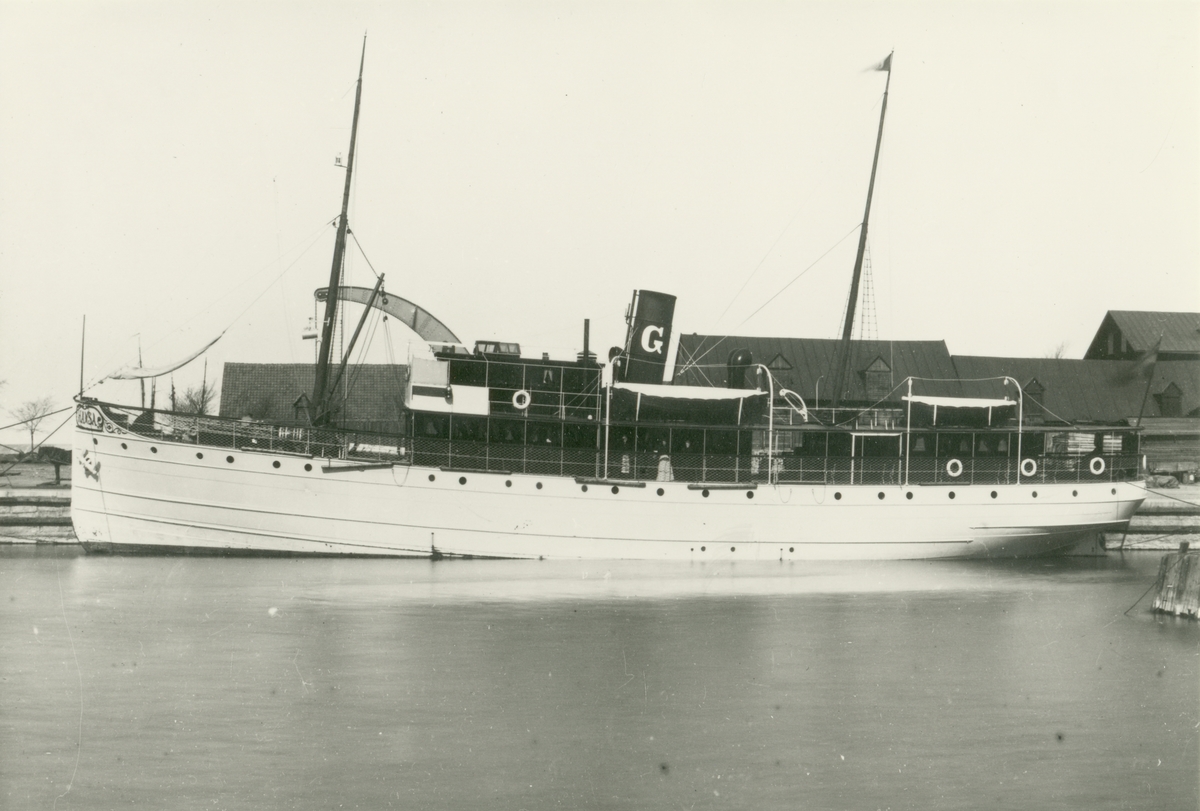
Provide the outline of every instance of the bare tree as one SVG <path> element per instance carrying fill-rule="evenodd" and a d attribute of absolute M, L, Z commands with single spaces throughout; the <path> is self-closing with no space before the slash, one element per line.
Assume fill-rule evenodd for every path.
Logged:
<path fill-rule="evenodd" d="M 1068 341 L 1062 341 L 1050 352 L 1046 353 L 1043 357 L 1055 359 L 1061 359 L 1066 357 L 1068 345 Z"/>
<path fill-rule="evenodd" d="M 187 414 L 208 415 L 215 398 L 215 389 L 209 386 L 206 380 L 199 386 L 186 389 L 181 399 L 180 411 Z"/>
<path fill-rule="evenodd" d="M 35 432 L 40 424 L 53 410 L 53 400 L 49 397 L 44 397 L 28 401 L 10 413 L 27 426 L 30 433 L 30 454 L 35 450 Z"/>

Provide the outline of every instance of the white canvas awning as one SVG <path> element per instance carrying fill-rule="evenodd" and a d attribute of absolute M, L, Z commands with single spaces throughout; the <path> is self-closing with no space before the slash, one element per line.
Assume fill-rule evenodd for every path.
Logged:
<path fill-rule="evenodd" d="M 109 375 L 107 378 L 121 380 L 144 379 L 153 378 L 168 374 L 189 363 L 201 355 L 223 337 L 224 331 L 222 332 L 206 344 L 186 357 L 168 365 L 150 368 L 126 366 Z"/>
<path fill-rule="evenodd" d="M 658 398 L 721 401 L 743 400 L 749 397 L 765 395 L 764 391 L 756 389 L 729 389 L 701 386 L 658 385 L 653 384 L 617 382 L 612 385 L 615 390 L 626 390 L 636 394 Z"/>
<path fill-rule="evenodd" d="M 964 398 L 912 395 L 901 398 L 916 403 L 937 407 L 982 408 L 992 408 L 1010 406 L 1016 406 L 1018 402 L 1007 399 Z"/>

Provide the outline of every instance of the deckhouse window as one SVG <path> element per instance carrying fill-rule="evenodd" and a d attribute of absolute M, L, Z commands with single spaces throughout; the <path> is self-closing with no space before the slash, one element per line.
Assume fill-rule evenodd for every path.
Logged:
<path fill-rule="evenodd" d="M 492 442 L 506 444 L 523 444 L 525 439 L 525 421 L 518 419 L 508 419 L 492 418 L 490 422 L 489 436 Z"/>
<path fill-rule="evenodd" d="M 969 458 L 972 454 L 971 434 L 942 434 L 937 436 L 938 446 L 938 455 L 946 457 L 965 457 Z"/>

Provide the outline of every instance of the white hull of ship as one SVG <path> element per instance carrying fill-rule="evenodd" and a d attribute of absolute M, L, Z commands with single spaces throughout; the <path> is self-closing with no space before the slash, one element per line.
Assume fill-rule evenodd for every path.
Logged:
<path fill-rule="evenodd" d="M 239 554 L 683 560 L 827 560 L 1021 557 L 1052 554 L 1125 527 L 1145 494 L 1136 481 L 943 486 L 783 484 L 703 491 L 684 482 L 586 483 L 563 477 L 456 471 L 406 465 L 351 465 L 343 461 L 184 444 L 80 429 L 75 432 L 72 515 L 77 537 L 90 550 Z"/>

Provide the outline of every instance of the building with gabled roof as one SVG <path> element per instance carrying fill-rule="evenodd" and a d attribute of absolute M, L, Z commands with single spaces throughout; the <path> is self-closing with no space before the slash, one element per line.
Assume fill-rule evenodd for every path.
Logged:
<path fill-rule="evenodd" d="M 1136 361 L 1104 361 L 1046 358 L 1008 358 L 977 356 L 952 356 L 966 396 L 1004 396 L 1004 386 L 986 379 L 1008 375 L 1018 381 L 1027 397 L 1046 422 L 1081 423 L 1111 423 L 1123 420 L 1136 421 L 1138 417 L 1178 417 L 1191 414 L 1200 415 L 1200 361 L 1161 361 L 1142 371 Z"/>
<path fill-rule="evenodd" d="M 833 370 L 841 341 L 833 339 L 787 338 L 686 334 L 680 336 L 674 378 L 675 384 L 724 387 L 728 379 L 727 363 L 731 352 L 748 348 L 755 362 L 767 365 L 777 385 L 798 392 L 812 408 L 832 401 Z M 944 341 L 854 341 L 850 342 L 850 370 L 841 401 L 844 406 L 851 403 L 868 404 L 879 401 L 898 402 L 905 391 L 898 388 L 908 376 L 929 380 L 925 393 L 957 397 L 961 392 L 953 362 Z"/>
<path fill-rule="evenodd" d="M 1087 360 L 1130 360 L 1158 346 L 1158 359 L 1163 360 L 1200 360 L 1200 313 L 1180 312 L 1108 311 L 1083 358 Z"/>

